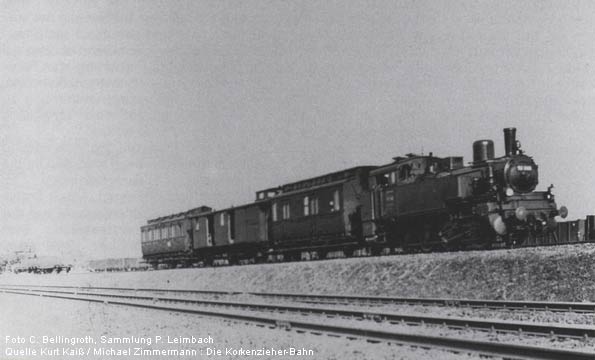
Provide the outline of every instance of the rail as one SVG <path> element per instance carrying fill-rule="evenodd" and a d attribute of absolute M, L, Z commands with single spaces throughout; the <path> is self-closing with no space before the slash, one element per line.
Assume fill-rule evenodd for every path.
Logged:
<path fill-rule="evenodd" d="M 465 351 L 492 356 L 503 356 L 521 359 L 537 359 L 560 360 L 564 359 L 593 360 L 595 353 L 591 352 L 557 349 L 545 347 L 471 340 L 459 338 L 377 330 L 330 324 L 328 320 L 321 322 L 296 321 L 291 319 L 272 318 L 269 314 L 262 316 L 220 312 L 210 310 L 159 305 L 152 303 L 123 301 L 96 295 L 90 296 L 59 294 L 55 292 L 32 291 L 28 289 L 10 290 L 5 289 L 1 292 L 13 294 L 41 296 L 51 298 L 57 298 L 100 303 L 166 311 L 193 314 L 223 318 L 230 320 L 239 321 L 288 330 L 308 331 L 316 334 L 323 333 L 344 336 L 348 338 L 359 338 L 377 341 L 386 341 L 418 346 L 420 345 L 434 347 L 458 352 Z"/>

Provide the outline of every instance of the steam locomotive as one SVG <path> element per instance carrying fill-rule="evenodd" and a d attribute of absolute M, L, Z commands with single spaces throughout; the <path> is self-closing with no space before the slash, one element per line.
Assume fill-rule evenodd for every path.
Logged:
<path fill-rule="evenodd" d="M 218 210 L 203 206 L 183 212 L 149 220 L 141 229 L 141 245 L 144 259 L 153 266 L 210 265 L 219 263 L 238 264 L 269 261 L 286 261 L 401 252 L 433 251 L 459 249 L 479 249 L 521 245 L 551 240 L 556 228 L 556 215 L 565 218 L 568 212 L 564 206 L 557 208 L 551 186 L 545 191 L 535 191 L 538 181 L 538 165 L 522 151 L 514 128 L 505 128 L 504 133 L 505 155 L 495 158 L 493 140 L 480 140 L 473 142 L 473 162 L 465 166 L 462 157 L 443 157 L 409 154 L 383 166 L 360 166 L 259 191 L 254 202 L 233 208 Z"/>

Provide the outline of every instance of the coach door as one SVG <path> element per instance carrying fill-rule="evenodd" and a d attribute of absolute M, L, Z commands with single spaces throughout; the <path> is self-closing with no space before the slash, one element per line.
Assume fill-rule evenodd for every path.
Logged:
<path fill-rule="evenodd" d="M 270 216 L 270 210 L 265 206 L 260 205 L 262 206 L 259 206 L 259 241 L 268 241 L 269 237 L 269 225 L 268 227 Z"/>
<path fill-rule="evenodd" d="M 213 215 L 209 215 L 206 219 L 206 223 L 207 239 L 206 238 L 207 246 L 213 246 L 214 244 L 214 217 Z"/>

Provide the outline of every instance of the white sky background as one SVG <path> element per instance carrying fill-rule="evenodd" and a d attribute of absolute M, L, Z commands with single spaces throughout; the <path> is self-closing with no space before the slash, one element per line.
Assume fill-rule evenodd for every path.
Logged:
<path fill-rule="evenodd" d="M 204 204 L 220 208 L 252 201 L 256 190 L 356 165 L 389 163 L 392 157 L 409 152 L 432 151 L 438 156 L 463 155 L 470 162 L 472 141 L 485 137 L 495 140 L 497 156 L 503 153 L 502 127 L 515 126 L 524 150 L 540 164 L 540 190 L 554 182 L 558 203 L 568 205 L 571 219 L 595 213 L 595 167 L 591 162 L 595 147 L 595 1 L 390 1 L 384 2 L 326 1 L 13 1 L 0 2 L 0 239 L 2 250 L 15 250 L 29 243 L 40 253 L 92 258 L 111 256 L 140 256 L 139 227 L 151 218 L 185 210 Z"/>

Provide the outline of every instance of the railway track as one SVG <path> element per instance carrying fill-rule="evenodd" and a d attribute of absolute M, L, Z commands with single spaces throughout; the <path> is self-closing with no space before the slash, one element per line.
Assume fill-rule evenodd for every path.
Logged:
<path fill-rule="evenodd" d="M 62 286 L 20 285 L 0 284 L 0 287 L 29 287 L 53 289 L 73 289 L 94 291 L 99 290 L 144 293 L 167 293 L 183 295 L 217 295 L 221 296 L 250 295 L 256 297 L 272 299 L 283 299 L 298 302 L 335 305 L 339 304 L 344 305 L 381 306 L 390 305 L 417 305 L 451 307 L 466 307 L 476 309 L 496 309 L 532 311 L 570 312 L 583 313 L 595 313 L 595 302 L 559 302 L 537 301 L 493 300 L 461 299 L 435 298 L 396 297 L 382 296 L 360 296 L 332 294 L 308 294 L 252 292 L 180 289 L 150 289 L 144 288 L 110 287 Z"/>
<path fill-rule="evenodd" d="M 302 332 L 326 333 L 333 336 L 344 336 L 348 338 L 361 338 L 371 341 L 385 341 L 442 348 L 452 351 L 470 351 L 492 356 L 496 355 L 516 358 L 539 359 L 593 359 L 595 353 L 566 350 L 524 345 L 471 340 L 451 337 L 426 335 L 400 331 L 385 330 L 359 324 L 355 327 L 333 322 L 339 317 L 362 320 L 369 320 L 371 324 L 378 322 L 398 323 L 410 325 L 432 324 L 455 328 L 470 328 L 476 330 L 516 333 L 523 336 L 528 334 L 567 337 L 591 338 L 595 336 L 595 327 L 550 326 L 526 323 L 497 322 L 480 320 L 428 317 L 418 317 L 410 315 L 366 312 L 332 308 L 325 309 L 299 306 L 260 304 L 245 304 L 237 302 L 204 300 L 174 297 L 151 296 L 83 291 L 79 288 L 67 290 L 46 289 L 4 286 L 0 291 L 13 294 L 31 295 L 136 307 L 187 313 L 224 318 L 230 320 L 254 323 L 260 326 L 266 326 Z M 288 314 L 319 315 L 304 321 Z"/>

